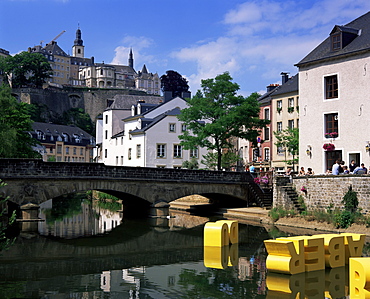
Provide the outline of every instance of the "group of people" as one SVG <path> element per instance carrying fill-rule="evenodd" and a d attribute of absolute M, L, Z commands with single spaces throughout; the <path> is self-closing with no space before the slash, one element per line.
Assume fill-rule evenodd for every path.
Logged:
<path fill-rule="evenodd" d="M 298 176 L 307 176 L 314 175 L 314 173 L 312 169 L 313 168 L 307 168 L 307 173 L 304 168 L 305 167 L 301 167 L 300 172 L 299 170 Z"/>
<path fill-rule="evenodd" d="M 362 164 L 359 166 L 356 164 L 354 160 L 352 160 L 349 166 L 344 165 L 344 161 L 338 160 L 337 159 L 335 163 L 333 166 L 331 171 L 329 170 L 328 169 L 327 174 L 337 175 L 342 174 L 367 174 L 368 172 L 367 168 L 365 167 L 364 163 L 360 163 Z"/>

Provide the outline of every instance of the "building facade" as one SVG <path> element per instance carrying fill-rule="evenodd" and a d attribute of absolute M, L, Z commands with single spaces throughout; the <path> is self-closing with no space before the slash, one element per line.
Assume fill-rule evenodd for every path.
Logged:
<path fill-rule="evenodd" d="M 298 78 L 298 74 L 290 78 L 289 78 L 287 73 L 282 73 L 282 85 L 271 94 L 271 109 L 273 121 L 271 123 L 272 134 L 271 136 L 272 140 L 271 145 L 271 166 L 275 168 L 276 171 L 281 173 L 285 171 L 288 166 L 292 168 L 293 163 L 288 161 L 293 161 L 293 155 L 285 148 L 276 146 L 277 140 L 274 132 L 280 132 L 288 128 L 292 129 L 295 128 L 299 128 L 299 101 Z M 294 170 L 297 171 L 298 163 L 294 163 Z M 294 158 L 299 158 L 296 155 Z"/>
<path fill-rule="evenodd" d="M 370 91 L 370 74 L 369 70 L 370 60 L 370 12 L 369 12 L 344 26 L 335 26 L 326 39 L 297 64 L 299 71 L 300 117 L 300 166 L 311 167 L 317 173 L 324 173 L 331 169 L 336 159 L 343 160 L 347 166 L 353 159 L 358 164 L 363 162 L 367 168 L 370 164 L 369 146 L 370 139 L 367 133 L 367 123 L 370 116 L 370 103 L 366 100 Z"/>
<path fill-rule="evenodd" d="M 65 85 L 78 86 L 85 86 L 95 88 L 115 88 L 136 89 L 141 90 L 154 95 L 160 95 L 161 89 L 161 83 L 158 74 L 149 73 L 146 66 L 144 64 L 142 71 L 136 72 L 134 68 L 134 61 L 132 49 L 130 49 L 128 60 L 128 65 L 117 65 L 101 63 L 95 63 L 94 57 L 88 58 L 85 57 L 85 47 L 83 43 L 81 30 L 78 28 L 76 31 L 76 37 L 72 49 L 72 55 L 67 55 L 57 44 L 56 40 L 62 33 L 44 47 L 41 44 L 27 50 L 32 53 L 40 53 L 46 57 L 51 66 L 53 73 L 48 83 L 52 85 L 61 87 Z"/>
<path fill-rule="evenodd" d="M 41 154 L 44 161 L 69 162 L 93 162 L 93 150 L 95 146 L 95 138 L 78 127 L 72 126 L 59 125 L 47 123 L 34 122 L 32 125 L 33 131 L 29 132 L 32 137 L 41 143 L 34 149 Z"/>
<path fill-rule="evenodd" d="M 186 129 L 185 125 L 179 121 L 177 117 L 182 109 L 186 108 L 188 103 L 183 99 L 178 97 L 171 100 L 155 105 L 142 102 L 132 105 L 130 116 L 122 119 L 122 123 L 118 129 L 124 128 L 121 132 L 113 133 L 119 130 L 113 128 L 113 120 L 121 118 L 123 114 L 123 111 L 112 110 L 104 112 L 101 122 L 107 125 L 107 129 L 100 130 L 103 134 L 103 138 L 96 137 L 102 141 L 101 149 L 99 157 L 99 162 L 109 165 L 144 167 L 175 168 L 181 168 L 183 162 L 193 159 L 197 160 L 199 167 L 204 167 L 201 162 L 202 156 L 206 154 L 207 150 L 203 148 L 199 148 L 191 150 L 185 150 L 180 143 L 179 137 Z"/>

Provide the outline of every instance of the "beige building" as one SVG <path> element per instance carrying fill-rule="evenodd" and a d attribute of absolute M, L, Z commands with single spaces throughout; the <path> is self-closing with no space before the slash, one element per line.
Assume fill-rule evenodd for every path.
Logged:
<path fill-rule="evenodd" d="M 274 132 L 282 131 L 288 128 L 299 128 L 299 101 L 298 78 L 298 74 L 288 79 L 288 74 L 282 72 L 282 85 L 277 88 L 271 95 L 271 103 L 272 119 L 271 124 L 272 130 L 271 139 L 272 137 L 271 148 L 272 146 L 271 155 L 271 166 L 274 167 L 277 172 L 284 172 L 287 166 L 293 165 L 284 161 L 291 161 L 294 157 L 284 148 L 276 146 L 277 139 L 276 138 Z M 297 169 L 296 164 L 295 166 L 295 172 Z"/>
<path fill-rule="evenodd" d="M 370 117 L 370 103 L 368 99 L 370 91 L 370 11 L 364 15 L 343 26 L 335 26 L 324 41 L 297 64 L 299 68 L 300 118 L 300 165 L 306 167 L 312 167 L 316 174 L 325 172 L 332 167 L 336 159 L 343 160 L 347 166 L 353 158 L 357 164 L 363 162 L 368 169 L 370 165 L 370 137 L 367 130 Z"/>
<path fill-rule="evenodd" d="M 40 142 L 40 145 L 35 148 L 42 156 L 44 161 L 69 162 L 93 162 L 93 150 L 95 146 L 95 139 L 89 134 L 78 127 L 61 125 L 46 123 L 34 122 L 32 125 L 33 131 L 29 132 L 31 136 Z"/>

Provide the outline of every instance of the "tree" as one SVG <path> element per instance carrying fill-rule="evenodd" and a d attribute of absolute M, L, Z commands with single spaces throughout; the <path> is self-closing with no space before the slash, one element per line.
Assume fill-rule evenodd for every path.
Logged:
<path fill-rule="evenodd" d="M 41 53 L 37 53 L 22 52 L 13 56 L 0 57 L 0 70 L 2 70 L 8 79 L 8 82 L 11 87 L 16 87 L 29 86 L 36 87 L 40 88 L 52 74 L 52 70 L 50 65 L 48 61 Z"/>
<path fill-rule="evenodd" d="M 277 140 L 275 143 L 276 147 L 284 148 L 285 152 L 285 156 L 288 151 L 292 156 L 292 160 L 293 170 L 294 172 L 294 166 L 297 161 L 296 155 L 297 156 L 299 152 L 299 129 L 297 128 L 287 128 L 287 129 L 280 131 L 275 131 L 274 134 Z M 286 160 L 285 162 L 291 162 Z"/>
<path fill-rule="evenodd" d="M 167 91 L 171 91 L 172 93 L 172 97 L 181 96 L 183 92 L 188 92 L 189 87 L 188 82 L 185 78 L 184 78 L 177 72 L 172 70 L 168 70 L 167 72 L 166 70 L 166 75 L 163 75 L 160 77 L 161 81 L 161 88 L 163 92 Z"/>
<path fill-rule="evenodd" d="M 62 120 L 63 124 L 68 125 L 74 125 L 82 129 L 88 133 L 93 135 L 94 127 L 94 126 L 89 114 L 85 113 L 84 109 L 78 108 L 72 108 L 69 110 L 64 112 Z"/>
<path fill-rule="evenodd" d="M 38 158 L 41 156 L 31 148 L 36 145 L 37 141 L 31 137 L 28 131 L 32 130 L 31 121 L 28 108 L 30 108 L 28 104 L 22 102 L 18 103 L 15 98 L 11 94 L 11 88 L 3 85 L 0 89 L 0 141 L 1 139 L 0 148 L 0 158 Z"/>
<path fill-rule="evenodd" d="M 192 99 L 188 100 L 189 107 L 182 110 L 178 117 L 180 121 L 184 122 L 188 129 L 184 134 L 179 136 L 181 143 L 185 149 L 193 149 L 198 146 L 205 147 L 216 152 L 217 156 L 217 170 L 221 170 L 222 166 L 222 157 L 223 149 L 228 149 L 232 148 L 231 137 L 235 137 L 244 138 L 248 140 L 255 140 L 259 134 L 259 130 L 265 126 L 269 121 L 259 119 L 259 105 L 257 99 L 259 96 L 256 92 L 245 98 L 237 93 L 239 86 L 237 83 L 233 83 L 230 74 L 226 72 L 217 76 L 213 79 L 202 80 L 201 85 L 203 92 L 198 92 Z"/>

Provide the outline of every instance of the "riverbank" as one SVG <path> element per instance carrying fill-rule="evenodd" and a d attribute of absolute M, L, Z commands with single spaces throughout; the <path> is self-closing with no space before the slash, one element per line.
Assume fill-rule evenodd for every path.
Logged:
<path fill-rule="evenodd" d="M 370 243 L 370 227 L 366 227 L 365 225 L 352 224 L 348 229 L 337 229 L 331 224 L 325 222 L 311 221 L 299 216 L 281 218 L 275 222 L 268 216 L 269 210 L 257 207 L 250 207 L 246 208 L 221 209 L 218 213 L 221 216 L 228 219 L 234 219 L 242 222 L 246 222 L 251 224 L 255 223 L 267 227 L 274 226 L 285 232 L 295 234 L 312 234 L 316 231 L 322 233 L 358 233 L 367 235 L 366 241 Z M 209 204 L 201 200 L 191 201 L 177 201 L 170 203 L 170 210 L 190 211 L 199 205 L 204 206 Z"/>

